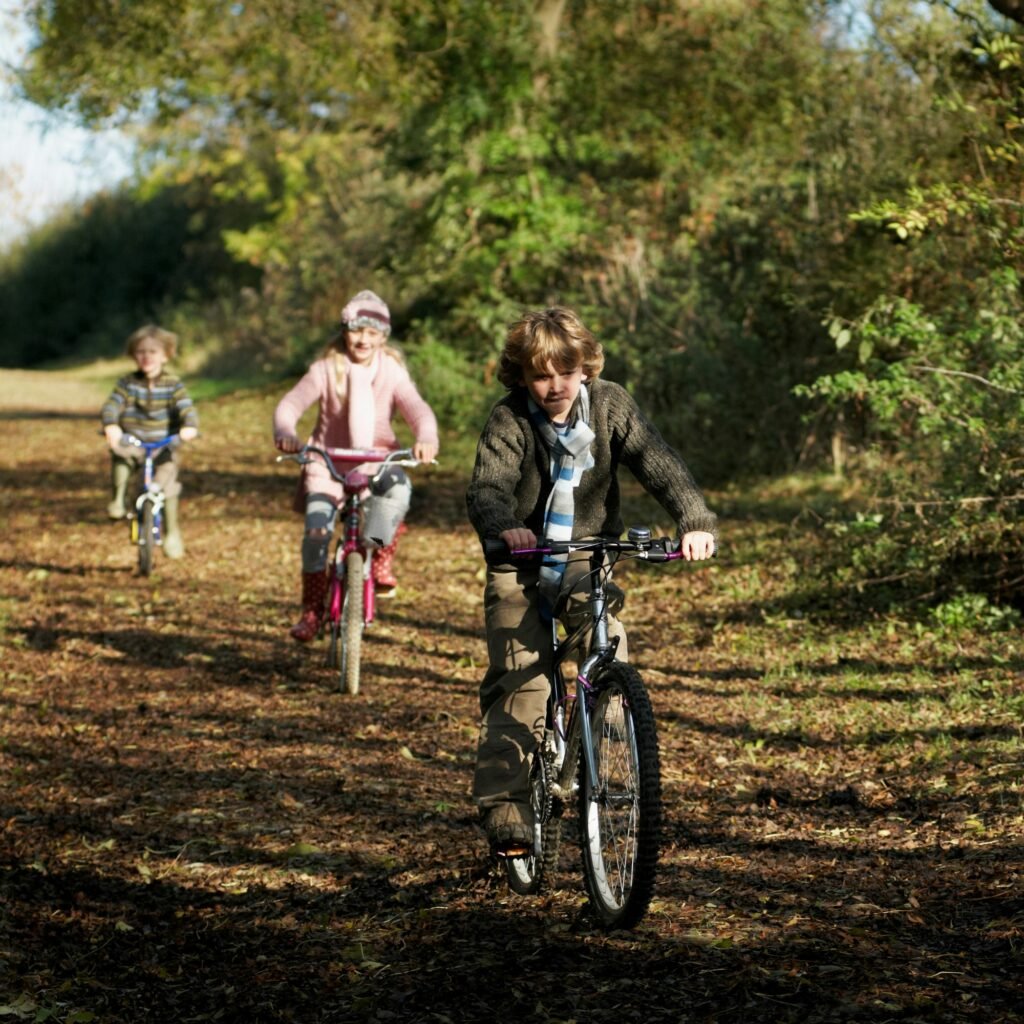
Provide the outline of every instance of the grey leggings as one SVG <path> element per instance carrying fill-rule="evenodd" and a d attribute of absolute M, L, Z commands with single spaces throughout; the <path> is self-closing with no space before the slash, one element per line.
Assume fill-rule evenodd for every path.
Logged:
<path fill-rule="evenodd" d="M 363 502 L 363 528 L 368 537 L 382 547 L 390 544 L 409 507 L 411 491 L 407 476 L 400 468 L 396 467 L 384 474 L 373 484 L 373 492 Z M 320 573 L 326 569 L 330 542 L 338 513 L 338 507 L 329 495 L 321 493 L 311 493 L 306 500 L 304 533 L 301 548 L 302 569 L 304 573 Z"/>
<path fill-rule="evenodd" d="M 337 505 L 327 494 L 315 493 L 307 496 L 306 503 L 304 531 L 301 548 L 302 569 L 304 573 L 312 573 L 323 572 L 326 567 L 330 540 L 333 533 L 338 511 Z"/>

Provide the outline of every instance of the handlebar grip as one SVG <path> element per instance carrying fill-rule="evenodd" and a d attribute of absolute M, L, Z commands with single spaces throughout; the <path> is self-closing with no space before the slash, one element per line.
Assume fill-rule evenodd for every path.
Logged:
<path fill-rule="evenodd" d="M 505 563 L 509 561 L 511 556 L 509 547 L 505 542 L 499 538 L 485 538 L 482 543 L 485 562 L 489 565 L 497 565 Z"/>

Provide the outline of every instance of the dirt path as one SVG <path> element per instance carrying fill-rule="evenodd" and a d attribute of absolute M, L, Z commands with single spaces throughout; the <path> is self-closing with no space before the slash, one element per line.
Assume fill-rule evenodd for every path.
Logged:
<path fill-rule="evenodd" d="M 87 414 L 95 416 L 119 370 L 123 372 L 127 365 L 120 362 L 101 362 L 84 369 L 61 371 L 37 371 L 0 368 L 0 408 L 8 417 L 17 413 L 45 413 L 56 418 L 65 415 Z"/>
<path fill-rule="evenodd" d="M 97 434 L 95 381 L 3 372 L 5 453 L 0 464 L 0 712 L 0 1012 L 17 1019 L 137 1024 L 144 1021 L 448 1022 L 489 1020 L 606 1022 L 972 1020 L 1011 1021 L 1021 1005 L 1020 801 L 988 779 L 985 758 L 932 765 L 950 784 L 923 789 L 914 746 L 933 728 L 979 728 L 977 747 L 1014 736 L 1008 723 L 949 702 L 969 670 L 932 647 L 900 647 L 859 624 L 824 638 L 778 604 L 768 616 L 751 551 L 785 532 L 787 519 L 734 522 L 736 556 L 703 574 L 629 572 L 631 642 L 661 718 L 668 832 L 657 901 L 635 934 L 601 935 L 585 916 L 572 843 L 565 843 L 563 888 L 543 900 L 513 898 L 489 870 L 469 794 L 482 649 L 478 547 L 462 516 L 464 465 L 422 473 L 400 558 L 401 590 L 367 638 L 364 693 L 341 697 L 317 650 L 297 649 L 284 634 L 296 607 L 298 522 L 287 508 L 295 472 L 274 462 L 267 432 L 275 395 L 240 396 L 203 407 L 204 437 L 187 453 L 183 501 L 188 557 L 140 580 L 124 528 L 104 521 L 106 459 Z M 1013 662 L 984 668 L 989 685 L 1010 686 Z M 850 658 L 876 666 L 845 688 Z"/>

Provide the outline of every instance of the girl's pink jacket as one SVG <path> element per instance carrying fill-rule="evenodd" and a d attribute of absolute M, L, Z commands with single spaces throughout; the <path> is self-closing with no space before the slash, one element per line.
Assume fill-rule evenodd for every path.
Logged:
<path fill-rule="evenodd" d="M 308 443 L 323 447 L 352 447 L 346 410 L 337 392 L 334 358 L 329 356 L 314 362 L 304 376 L 279 402 L 273 415 L 274 437 L 297 434 L 298 421 L 310 406 L 319 401 L 319 416 Z M 397 447 L 397 439 L 390 423 L 396 409 L 409 426 L 416 442 L 438 444 L 438 431 L 436 419 L 430 407 L 420 395 L 407 370 L 395 359 L 382 353 L 380 365 L 372 384 L 375 408 L 375 418 L 373 447 L 392 449 Z M 342 489 L 317 460 L 304 467 L 303 494 L 319 493 L 329 495 L 337 501 L 341 501 Z"/>

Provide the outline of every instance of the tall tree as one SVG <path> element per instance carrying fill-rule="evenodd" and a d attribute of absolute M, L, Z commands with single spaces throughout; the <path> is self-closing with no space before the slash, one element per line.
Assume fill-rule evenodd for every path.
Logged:
<path fill-rule="evenodd" d="M 1024 23 L 1024 0 L 989 0 L 989 2 L 994 9 L 1007 17 L 1019 22 Z"/>

